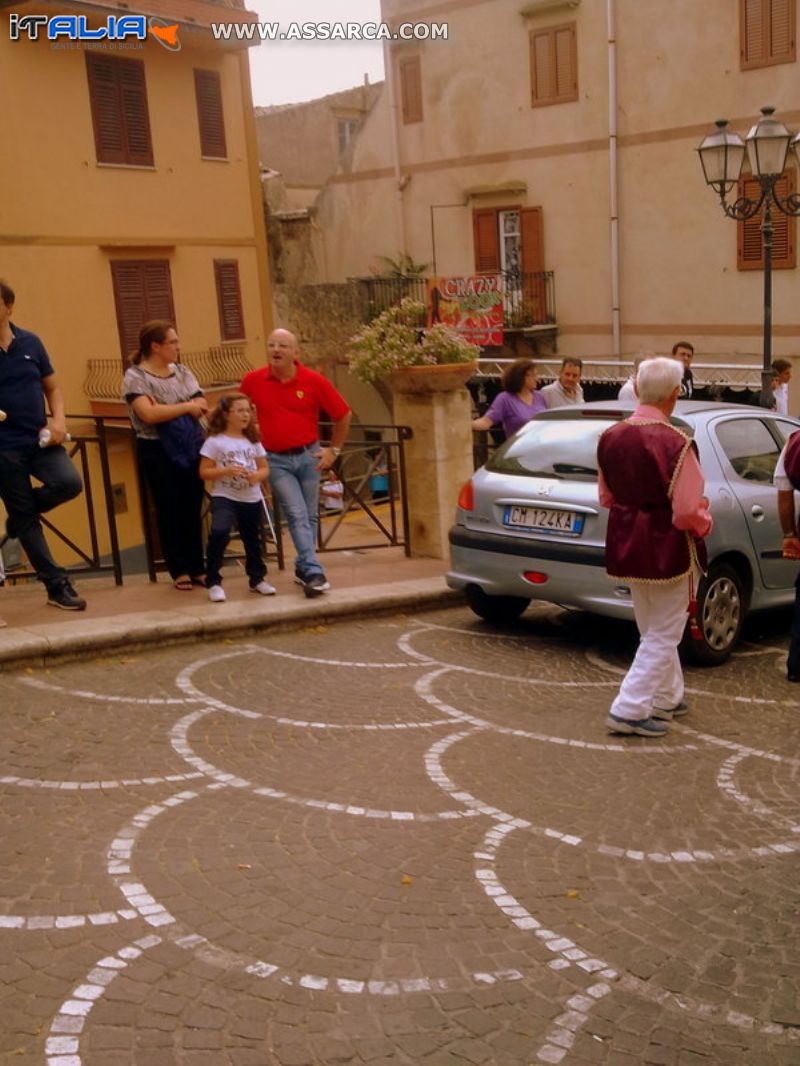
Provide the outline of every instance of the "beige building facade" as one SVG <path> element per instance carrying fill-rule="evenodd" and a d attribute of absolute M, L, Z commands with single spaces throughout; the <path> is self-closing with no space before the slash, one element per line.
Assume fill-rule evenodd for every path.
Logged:
<path fill-rule="evenodd" d="M 118 401 L 124 364 L 143 322 L 156 317 L 175 320 L 184 353 L 195 353 L 203 384 L 238 380 L 239 371 L 262 362 L 271 322 L 266 244 L 247 54 L 244 45 L 215 41 L 209 28 L 212 21 L 241 22 L 256 18 L 242 7 L 217 5 L 201 0 L 135 0 L 124 11 L 146 15 L 175 36 L 179 47 L 166 47 L 148 30 L 147 39 L 97 45 L 45 38 L 9 40 L 7 12 L 54 14 L 50 6 L 1 2 L 3 31 L 0 35 L 0 99 L 4 100 L 5 163 L 0 181 L 0 273 L 16 291 L 15 321 L 40 335 L 52 358 L 70 414 L 125 413 Z M 112 440 L 111 477 L 126 505 L 118 515 L 122 548 L 141 542 L 136 481 L 127 441 Z M 92 29 L 103 26 L 118 7 L 67 3 L 58 12 L 84 15 Z"/>
<path fill-rule="evenodd" d="M 766 104 L 792 129 L 800 127 L 800 74 L 795 45 L 798 0 L 671 0 L 444 0 L 440 3 L 383 1 L 386 20 L 447 23 L 449 38 L 387 45 L 387 84 L 354 143 L 351 164 L 337 173 L 318 198 L 315 231 L 321 282 L 367 274 L 376 256 L 405 253 L 429 265 L 428 273 L 460 275 L 501 268 L 517 256 L 517 269 L 554 272 L 558 353 L 600 357 L 666 349 L 683 337 L 708 356 L 761 362 L 763 272 L 753 260 L 742 261 L 740 225 L 725 217 L 715 195 L 704 183 L 695 148 L 721 115 L 744 135 Z M 796 352 L 800 336 L 800 290 L 793 221 L 783 220 L 773 279 L 773 351 L 776 356 Z M 793 168 L 785 180 L 797 187 Z"/>

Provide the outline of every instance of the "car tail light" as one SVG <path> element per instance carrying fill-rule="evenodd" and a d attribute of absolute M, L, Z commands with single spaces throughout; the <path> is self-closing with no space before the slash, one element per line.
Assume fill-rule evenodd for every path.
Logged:
<path fill-rule="evenodd" d="M 474 492 L 472 480 L 470 479 L 461 488 L 457 501 L 458 507 L 466 511 L 470 511 L 474 510 Z"/>
<path fill-rule="evenodd" d="M 537 585 L 546 583 L 550 577 L 546 573 L 534 571 L 528 571 L 523 573 L 523 578 L 530 583 Z"/>

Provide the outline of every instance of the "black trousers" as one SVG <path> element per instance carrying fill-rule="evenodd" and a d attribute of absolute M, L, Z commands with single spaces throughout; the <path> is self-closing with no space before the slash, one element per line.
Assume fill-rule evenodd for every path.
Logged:
<path fill-rule="evenodd" d="M 204 573 L 204 565 L 201 524 L 201 512 L 204 493 L 204 486 L 196 467 L 188 468 L 179 467 L 168 458 L 160 441 L 137 438 L 137 453 L 140 469 L 154 502 L 163 555 L 168 571 L 173 579 L 183 575 L 198 576 Z"/>

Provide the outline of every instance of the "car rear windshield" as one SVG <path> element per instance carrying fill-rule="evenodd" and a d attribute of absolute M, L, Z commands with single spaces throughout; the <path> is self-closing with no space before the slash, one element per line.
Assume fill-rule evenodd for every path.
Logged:
<path fill-rule="evenodd" d="M 540 416 L 528 423 L 520 433 L 500 446 L 486 464 L 486 469 L 493 472 L 535 477 L 543 477 L 596 482 L 598 477 L 597 460 L 597 446 L 600 435 L 625 415 L 599 413 L 566 417 Z M 671 419 L 672 423 L 691 435 L 692 431 L 683 420 Z"/>

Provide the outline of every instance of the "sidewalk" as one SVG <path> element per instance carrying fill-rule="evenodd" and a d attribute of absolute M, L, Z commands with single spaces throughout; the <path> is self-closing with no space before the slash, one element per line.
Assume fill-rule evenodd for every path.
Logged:
<path fill-rule="evenodd" d="M 35 581 L 0 588 L 0 616 L 8 625 L 0 630 L 0 670 L 46 664 L 55 660 L 109 653 L 124 647 L 128 651 L 154 643 L 188 642 L 271 628 L 283 629 L 325 623 L 340 617 L 413 609 L 456 602 L 461 598 L 444 585 L 445 562 L 439 559 L 407 559 L 400 548 L 325 553 L 323 560 L 332 589 L 319 598 L 306 599 L 301 588 L 294 583 L 291 562 L 283 572 L 270 568 L 269 579 L 279 591 L 273 598 L 251 595 L 243 570 L 229 565 L 223 575 L 228 602 L 212 605 L 201 587 L 189 592 L 176 591 L 165 574 L 155 583 L 140 575 L 127 578 L 120 589 L 110 577 L 75 580 L 80 593 L 89 602 L 86 612 L 67 612 L 47 605 L 44 588 Z"/>

